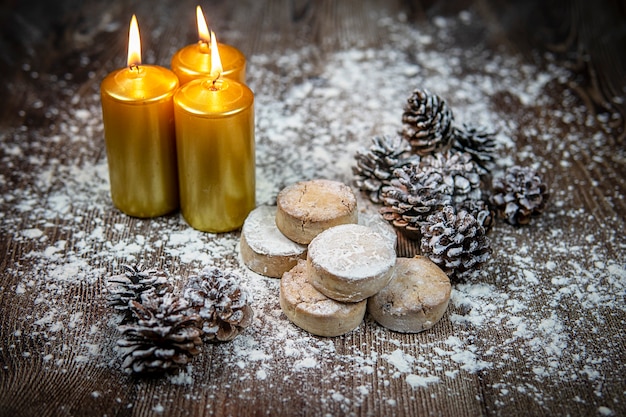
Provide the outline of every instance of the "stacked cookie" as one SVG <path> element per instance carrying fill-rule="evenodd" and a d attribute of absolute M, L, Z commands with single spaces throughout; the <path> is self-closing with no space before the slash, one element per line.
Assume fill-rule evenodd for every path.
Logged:
<path fill-rule="evenodd" d="M 280 288 L 280 305 L 287 318 L 298 326 L 316 335 L 325 336 L 338 336 L 359 327 L 367 310 L 383 326 L 402 332 L 416 332 L 430 327 L 443 315 L 448 303 L 450 292 L 450 283 L 446 275 L 426 258 L 396 258 L 395 249 L 396 239 L 395 230 L 378 216 L 358 216 L 356 198 L 349 187 L 339 182 L 326 180 L 314 180 L 296 183 L 282 190 L 277 196 L 277 207 L 259 207 L 253 211 L 245 222 L 242 230 L 241 253 L 244 263 L 255 272 L 272 277 L 282 277 Z"/>

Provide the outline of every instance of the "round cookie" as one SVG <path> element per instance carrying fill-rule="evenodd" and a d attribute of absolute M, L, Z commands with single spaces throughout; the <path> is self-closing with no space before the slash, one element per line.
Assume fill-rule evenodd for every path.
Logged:
<path fill-rule="evenodd" d="M 282 310 L 289 320 L 299 327 L 313 334 L 326 337 L 337 336 L 347 333 L 357 328 L 362 321 L 366 310 L 366 300 L 356 303 L 343 303 L 330 299 L 318 291 L 310 284 L 307 274 L 307 266 L 305 260 L 300 260 L 294 268 L 284 274 L 280 283 L 280 290 L 279 301 Z"/>
<path fill-rule="evenodd" d="M 357 223 L 358 214 L 356 210 L 357 206 L 356 196 L 348 186 L 340 182 L 321 179 L 299 182 L 287 187 L 280 191 L 277 197 L 276 225 L 281 232 L 290 239 L 298 243 L 307 244 L 316 236 L 323 231 L 333 226 L 349 223 Z"/>
<path fill-rule="evenodd" d="M 368 299 L 368 311 L 377 323 L 391 330 L 404 333 L 416 333 L 430 328 L 441 319 L 448 305 L 451 291 L 451 285 L 448 276 L 436 265 L 427 258 L 422 256 L 417 256 L 413 258 L 398 258 L 391 281 L 387 286 L 375 295 Z"/>
<path fill-rule="evenodd" d="M 240 251 L 244 264 L 253 271 L 264 276 L 279 278 L 287 271 L 294 267 L 299 259 L 305 259 L 307 248 L 285 237 L 278 229 L 275 222 L 276 206 L 259 206 L 250 213 L 244 222 L 242 229 L 240 243 Z"/>
<path fill-rule="evenodd" d="M 318 235 L 309 245 L 307 257 L 308 272 L 312 285 L 319 291 L 330 298 L 340 301 L 349 302 L 357 302 L 365 299 L 375 294 L 387 285 L 391 277 L 396 258 L 395 251 L 384 237 L 367 226 L 355 224 L 344 224 L 326 230 Z"/>

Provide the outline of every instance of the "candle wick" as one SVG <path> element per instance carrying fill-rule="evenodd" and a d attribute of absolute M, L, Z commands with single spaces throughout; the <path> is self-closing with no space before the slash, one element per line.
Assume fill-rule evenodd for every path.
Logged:
<path fill-rule="evenodd" d="M 220 79 L 221 75 L 221 72 L 218 72 L 216 77 L 215 78 L 211 80 L 211 89 L 216 90 L 220 89 L 220 88 L 222 84 L 222 80 Z"/>
<path fill-rule="evenodd" d="M 135 63 L 133 63 L 129 65 L 129 68 L 132 72 L 133 70 L 139 72 L 139 64 Z"/>
<path fill-rule="evenodd" d="M 204 53 L 210 53 L 210 48 L 209 44 L 206 40 L 202 39 L 201 38 L 198 42 L 198 46 L 201 52 Z"/>

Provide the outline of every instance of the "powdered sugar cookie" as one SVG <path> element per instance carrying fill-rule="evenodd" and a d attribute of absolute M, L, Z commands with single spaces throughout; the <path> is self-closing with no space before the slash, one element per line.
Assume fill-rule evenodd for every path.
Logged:
<path fill-rule="evenodd" d="M 275 220 L 277 207 L 273 206 L 259 206 L 250 213 L 243 224 L 240 242 L 240 252 L 245 265 L 253 271 L 264 276 L 279 278 L 287 271 L 294 267 L 299 259 L 306 259 L 306 246 L 294 242 L 282 234 L 276 226 Z"/>
<path fill-rule="evenodd" d="M 416 333 L 430 328 L 441 319 L 448 305 L 451 291 L 451 285 L 448 276 L 436 265 L 427 258 L 422 256 L 417 256 L 413 258 L 397 258 L 392 278 L 388 285 L 368 300 L 368 310 L 375 321 L 387 328 L 398 332 L 409 333 Z"/>
<path fill-rule="evenodd" d="M 340 182 L 321 179 L 299 182 L 281 190 L 277 197 L 276 225 L 281 232 L 290 239 L 301 244 L 308 244 L 316 236 L 323 231 L 335 225 L 357 222 L 357 203 L 356 198 L 350 187 Z"/>
<path fill-rule="evenodd" d="M 301 328 L 315 335 L 331 337 L 341 335 L 351 331 L 359 326 L 363 319 L 366 309 L 366 300 L 356 303 L 344 303 L 330 299 L 315 289 L 308 281 L 306 261 L 300 260 L 294 268 L 283 275 L 280 284 L 280 294 L 279 298 L 281 309 L 290 321 Z"/>
<path fill-rule="evenodd" d="M 309 274 L 312 285 L 318 290 L 327 296 L 338 301 L 351 302 L 357 302 L 365 299 L 373 295 L 385 287 L 391 278 L 392 270 L 395 264 L 396 255 L 388 240 L 368 227 L 356 224 L 346 224 L 333 227 L 319 234 L 310 244 L 308 249 L 307 260 Z"/>

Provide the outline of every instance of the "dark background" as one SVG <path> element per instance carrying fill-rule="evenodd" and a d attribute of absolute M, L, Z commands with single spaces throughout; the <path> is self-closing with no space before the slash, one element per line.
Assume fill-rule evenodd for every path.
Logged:
<path fill-rule="evenodd" d="M 621 143 L 625 136 L 626 104 L 613 102 L 608 98 L 624 95 L 626 85 L 626 2 L 618 0 L 587 1 L 583 0 L 527 0 L 510 1 L 494 0 L 470 1 L 415 0 L 407 1 L 396 0 L 384 3 L 386 7 L 405 10 L 409 20 L 418 23 L 434 16 L 454 14 L 471 6 L 492 22 L 487 29 L 496 42 L 503 37 L 509 42 L 508 46 L 526 54 L 529 60 L 539 64 L 543 56 L 536 51 L 551 51 L 579 74 L 574 87 L 583 100 L 597 112 L 620 113 L 621 119 L 610 121 L 609 126 Z M 121 63 L 106 62 L 108 56 L 120 57 L 118 51 L 124 50 L 123 37 L 110 35 L 127 25 L 116 17 L 135 13 L 142 14 L 145 23 L 150 24 L 169 18 L 167 14 L 158 14 L 159 4 L 166 8 L 167 2 L 112 2 L 71 0 L 49 1 L 5 0 L 0 3 L 0 75 L 4 81 L 0 86 L 0 95 L 5 103 L 3 109 L 21 106 L 7 105 L 6 101 L 18 100 L 26 94 L 32 80 L 20 76 L 20 72 L 36 71 L 62 75 L 71 67 L 76 78 L 69 81 L 80 84 L 94 67 L 109 71 Z M 320 41 L 312 17 L 316 15 L 316 9 L 329 7 L 334 1 L 293 0 L 281 2 L 267 2 L 266 6 L 259 2 L 259 9 L 271 13 L 272 7 L 288 8 L 287 20 L 274 19 L 273 23 L 297 27 L 296 36 L 288 41 L 296 45 Z M 228 0 L 209 3 L 213 11 L 227 6 Z M 219 32 L 228 22 L 211 22 Z M 0 121 L 5 123 L 13 117 L 0 114 Z M 88 57 L 91 66 L 80 65 Z M 145 52 L 153 47 L 149 43 L 143 46 Z M 194 41 L 194 35 L 190 32 L 189 41 Z M 255 50 L 243 50 L 246 55 Z M 107 50 L 114 51 L 115 55 L 107 54 Z M 151 23 L 145 19 L 158 20 Z"/>

